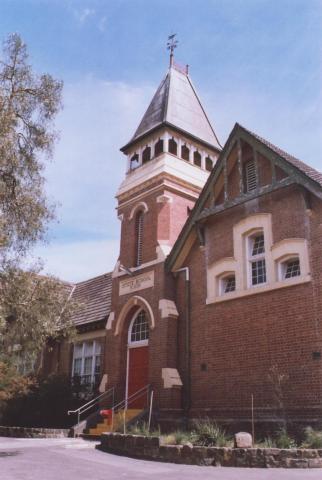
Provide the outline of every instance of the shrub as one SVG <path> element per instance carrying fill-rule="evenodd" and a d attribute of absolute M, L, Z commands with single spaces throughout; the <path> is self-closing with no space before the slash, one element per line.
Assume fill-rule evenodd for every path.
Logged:
<path fill-rule="evenodd" d="M 6 425 L 32 427 L 66 428 L 76 423 L 76 416 L 68 416 L 66 411 L 77 408 L 85 401 L 74 398 L 73 391 L 69 377 L 57 374 L 53 374 L 45 378 L 40 378 L 36 380 L 34 384 L 29 387 L 29 390 L 13 397 L 7 403 L 3 415 L 3 423 Z"/>
<path fill-rule="evenodd" d="M 192 433 L 191 438 L 191 442 L 194 444 L 204 446 L 216 446 L 221 447 L 226 446 L 231 443 L 231 439 L 222 428 L 208 418 L 204 420 L 200 420 L 195 423 L 195 429 Z"/>
<path fill-rule="evenodd" d="M 276 446 L 276 442 L 273 438 L 268 436 L 269 437 L 263 438 L 265 439 L 261 441 L 257 443 L 256 442 L 256 446 L 260 448 L 275 448 Z"/>
<path fill-rule="evenodd" d="M 296 442 L 287 432 L 286 428 L 281 428 L 277 433 L 276 435 L 275 442 L 277 448 L 284 449 L 295 448 L 297 447 Z"/>
<path fill-rule="evenodd" d="M 312 428 L 311 427 L 307 427 L 304 431 L 305 439 L 302 445 L 305 448 L 312 448 L 321 449 L 322 447 L 322 431 L 316 431 Z"/>
<path fill-rule="evenodd" d="M 161 435 L 160 428 L 159 426 L 158 428 L 153 430 L 149 430 L 149 427 L 147 422 L 138 422 L 133 425 L 132 425 L 128 428 L 128 432 L 134 435 L 153 436 L 159 436 Z"/>
<path fill-rule="evenodd" d="M 188 443 L 192 441 L 191 434 L 190 432 L 186 432 L 181 430 L 178 430 L 174 432 L 167 435 L 164 435 L 162 438 L 163 443 L 169 445 L 183 445 Z"/>

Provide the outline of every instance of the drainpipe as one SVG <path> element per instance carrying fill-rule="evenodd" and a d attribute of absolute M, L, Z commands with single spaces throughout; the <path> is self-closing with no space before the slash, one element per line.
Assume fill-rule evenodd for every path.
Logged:
<path fill-rule="evenodd" d="M 174 273 L 178 273 L 185 272 L 185 318 L 186 322 L 185 335 L 185 371 L 186 373 L 184 395 L 184 409 L 186 418 L 188 419 L 189 412 L 191 404 L 191 354 L 190 350 L 191 336 L 191 324 L 190 309 L 191 305 L 190 282 L 190 274 L 189 267 L 183 267 L 173 272 Z"/>

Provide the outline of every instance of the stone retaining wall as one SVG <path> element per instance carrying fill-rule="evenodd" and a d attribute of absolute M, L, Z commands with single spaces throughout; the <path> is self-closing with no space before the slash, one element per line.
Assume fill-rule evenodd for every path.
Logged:
<path fill-rule="evenodd" d="M 69 436 L 69 429 L 60 429 L 38 428 L 15 427 L 9 426 L 0 426 L 0 436 L 4 437 L 33 438 L 63 438 Z"/>
<path fill-rule="evenodd" d="M 185 464 L 212 466 L 235 467 L 254 467 L 267 468 L 272 467 L 295 468 L 322 468 L 322 449 L 288 449 L 266 448 L 251 448 L 247 449 L 237 448 L 203 447 L 187 445 L 163 445 L 160 441 L 160 437 L 148 437 L 136 435 L 126 435 L 115 433 L 104 433 L 101 438 L 101 444 L 95 448 L 111 453 L 144 459 Z"/>

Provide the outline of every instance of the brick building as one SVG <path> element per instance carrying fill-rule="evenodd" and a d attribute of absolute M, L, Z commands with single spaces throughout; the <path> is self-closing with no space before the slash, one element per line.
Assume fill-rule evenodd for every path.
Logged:
<path fill-rule="evenodd" d="M 152 100 L 132 139 L 121 149 L 127 158 L 127 173 L 117 193 L 118 214 L 121 224 L 120 254 L 114 271 L 74 286 L 73 294 L 84 306 L 75 316 L 78 336 L 74 345 L 66 343 L 52 350 L 44 359 L 44 371 L 58 371 L 81 377 L 86 384 L 100 383 L 101 392 L 114 386 L 118 400 L 129 397 L 150 384 L 154 392 L 154 405 L 161 418 L 207 415 L 222 419 L 249 419 L 252 395 L 258 419 L 272 420 L 286 415 L 293 420 L 315 422 L 322 415 L 322 341 L 321 308 L 322 269 L 320 261 L 322 246 L 322 174 L 237 124 L 222 149 L 187 72 L 171 60 L 171 65 Z"/>

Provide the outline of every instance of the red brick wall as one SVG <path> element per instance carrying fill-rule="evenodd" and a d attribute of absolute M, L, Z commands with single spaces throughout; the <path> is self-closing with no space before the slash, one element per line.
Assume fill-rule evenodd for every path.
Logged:
<path fill-rule="evenodd" d="M 322 203 L 314 199 L 312 214 L 306 211 L 302 194 L 299 189 L 289 187 L 219 214 L 206 224 L 206 247 L 202 250 L 196 243 L 185 264 L 190 267 L 191 279 L 191 380 L 192 408 L 196 410 L 211 409 L 216 415 L 239 416 L 250 412 L 251 393 L 255 396 L 255 405 L 264 411 L 276 406 L 272 384 L 268 378 L 269 369 L 276 364 L 280 373 L 290 376 L 285 385 L 285 403 L 290 410 L 297 408 L 297 416 L 322 405 L 322 360 L 312 360 L 312 351 L 322 351 L 321 299 L 322 287 L 321 260 L 322 242 L 321 238 Z M 232 229 L 235 223 L 255 212 L 272 213 L 273 242 L 286 238 L 299 237 L 308 239 L 313 281 L 309 283 L 214 304 L 206 305 L 206 265 L 227 256 L 233 256 Z M 180 313 L 184 316 L 183 284 L 181 279 L 176 282 L 177 293 L 176 298 Z M 184 348 L 181 338 L 179 342 L 180 358 L 179 365 L 184 365 Z M 185 330 L 180 317 L 180 337 Z M 201 371 L 201 364 L 206 364 L 207 370 Z"/>

